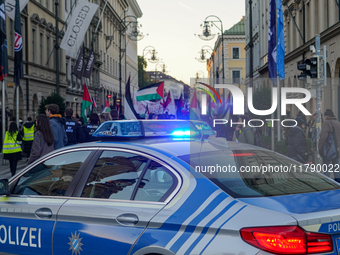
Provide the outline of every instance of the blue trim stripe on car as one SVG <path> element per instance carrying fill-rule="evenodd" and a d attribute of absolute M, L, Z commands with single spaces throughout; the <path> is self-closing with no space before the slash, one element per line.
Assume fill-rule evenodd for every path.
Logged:
<path fill-rule="evenodd" d="M 180 231 L 183 234 L 177 240 L 171 247 L 170 250 L 172 250 L 176 254 L 181 247 L 189 238 L 194 231 L 199 222 L 203 220 L 212 210 L 212 208 L 216 208 L 226 197 L 226 195 L 222 193 L 221 193 L 203 209 L 203 211 L 187 224 L 184 230 Z"/>
<path fill-rule="evenodd" d="M 227 206 L 206 225 L 202 231 L 200 235 L 192 244 L 188 249 L 185 254 L 190 254 L 192 251 L 196 246 L 203 238 L 208 231 L 211 225 L 225 213 L 232 207 L 237 203 L 239 203 L 235 200 L 234 200 Z"/>
<path fill-rule="evenodd" d="M 223 226 L 230 220 L 246 207 L 248 206 L 246 205 L 241 208 L 229 218 L 224 222 L 221 224 L 216 233 L 214 236 L 204 248 L 200 253 L 201 254 L 205 253 L 204 252 L 213 241 L 216 237 L 220 231 Z"/>

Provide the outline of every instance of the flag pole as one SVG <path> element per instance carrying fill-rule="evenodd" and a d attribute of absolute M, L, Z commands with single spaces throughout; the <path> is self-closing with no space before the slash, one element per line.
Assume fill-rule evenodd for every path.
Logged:
<path fill-rule="evenodd" d="M 3 79 L 2 84 L 2 145 L 5 138 L 6 126 L 6 115 L 5 106 L 6 108 L 5 101 L 5 82 Z"/>
<path fill-rule="evenodd" d="M 16 120 L 18 128 L 19 128 L 19 86 L 16 86 L 16 91 L 17 89 L 16 94 L 16 110 L 17 108 L 16 115 Z"/>

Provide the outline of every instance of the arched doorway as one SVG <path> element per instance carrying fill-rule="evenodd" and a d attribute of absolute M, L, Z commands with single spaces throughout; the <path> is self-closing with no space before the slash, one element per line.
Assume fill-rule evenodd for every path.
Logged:
<path fill-rule="evenodd" d="M 331 83 L 333 88 L 332 91 L 335 95 L 337 95 L 335 102 L 336 102 L 334 106 L 333 104 L 333 111 L 338 118 L 339 120 L 340 114 L 340 106 L 339 102 L 340 98 L 340 92 L 339 88 L 340 84 L 340 58 L 338 58 L 336 62 L 334 73 L 334 77 L 332 83 Z"/>

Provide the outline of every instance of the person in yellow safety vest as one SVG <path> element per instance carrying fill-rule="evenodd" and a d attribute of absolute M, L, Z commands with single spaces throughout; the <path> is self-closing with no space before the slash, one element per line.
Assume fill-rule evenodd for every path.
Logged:
<path fill-rule="evenodd" d="M 3 145 L 3 159 L 9 160 L 11 173 L 13 177 L 15 175 L 17 166 L 17 162 L 22 159 L 22 152 L 21 145 L 22 137 L 18 130 L 17 124 L 15 122 L 11 122 L 8 131 L 6 131 L 5 137 Z"/>
<path fill-rule="evenodd" d="M 272 122 L 273 121 L 268 121 L 267 124 L 267 136 L 271 137 L 269 136 L 271 136 Z"/>
<path fill-rule="evenodd" d="M 34 138 L 35 127 L 35 123 L 33 122 L 31 117 L 28 117 L 27 120 L 23 126 L 22 130 L 23 140 L 23 152 L 26 153 L 28 159 L 30 156 L 31 150 Z"/>

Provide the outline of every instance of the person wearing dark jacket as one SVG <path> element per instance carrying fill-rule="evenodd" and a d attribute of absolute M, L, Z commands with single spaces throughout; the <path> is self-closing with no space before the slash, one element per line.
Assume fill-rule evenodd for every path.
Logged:
<path fill-rule="evenodd" d="M 65 120 L 59 113 L 59 106 L 55 104 L 50 104 L 45 106 L 46 110 L 45 112 L 46 112 L 47 117 L 49 117 L 51 126 L 54 136 L 54 149 L 58 149 L 63 147 L 67 144 L 68 140 L 65 130 L 64 126 L 66 121 Z"/>
<path fill-rule="evenodd" d="M 30 154 L 34 138 L 34 134 L 35 126 L 34 122 L 32 122 L 32 118 L 28 116 L 27 120 L 28 121 L 24 123 L 22 128 L 23 144 L 23 152 L 26 153 L 28 159 L 30 156 Z"/>
<path fill-rule="evenodd" d="M 335 117 L 335 116 L 332 110 L 328 109 L 324 112 L 325 120 L 322 125 L 318 147 L 320 155 L 323 159 L 323 164 L 328 166 L 331 164 L 336 165 L 339 164 L 339 157 L 335 159 L 331 160 L 326 159 L 328 158 L 324 154 L 324 147 L 330 133 L 332 133 L 332 132 L 334 128 L 335 138 L 336 136 L 337 145 L 340 146 L 340 124 Z M 340 174 L 338 171 L 334 171 L 335 181 L 340 182 Z M 329 177 L 331 173 L 327 171 L 325 174 Z M 336 169 L 335 165 L 334 169 Z"/>
<path fill-rule="evenodd" d="M 41 114 L 37 116 L 36 121 L 36 129 L 35 138 L 32 145 L 31 155 L 28 161 L 28 165 L 29 164 L 35 161 L 45 155 L 53 151 L 54 149 L 54 137 L 50 122 L 47 116 L 42 114 Z"/>
<path fill-rule="evenodd" d="M 297 125 L 289 130 L 289 133 L 286 142 L 288 153 L 288 157 L 289 157 L 304 164 L 308 161 L 308 151 L 306 138 L 304 130 L 306 128 L 306 124 L 304 120 L 302 118 L 298 118 L 296 119 Z"/>
<path fill-rule="evenodd" d="M 97 113 L 92 113 L 90 116 L 90 123 L 87 124 L 82 126 L 85 136 L 85 142 L 91 142 L 100 140 L 100 138 L 94 137 L 92 136 L 95 131 L 99 126 L 100 122 L 99 117 Z"/>
<path fill-rule="evenodd" d="M 10 165 L 10 169 L 12 176 L 14 176 L 16 172 L 17 166 L 17 162 L 22 159 L 22 148 L 21 150 L 22 137 L 15 122 L 11 122 L 8 131 L 6 131 L 3 146 L 3 159 L 9 160 Z"/>
<path fill-rule="evenodd" d="M 85 136 L 80 124 L 79 124 L 77 120 L 72 118 L 73 113 L 73 109 L 68 107 L 68 108 L 65 109 L 65 121 L 66 119 L 65 126 L 65 130 L 67 135 L 68 141 L 68 142 L 66 145 L 66 146 L 75 144 L 79 143 L 83 143 L 85 139 Z"/>

